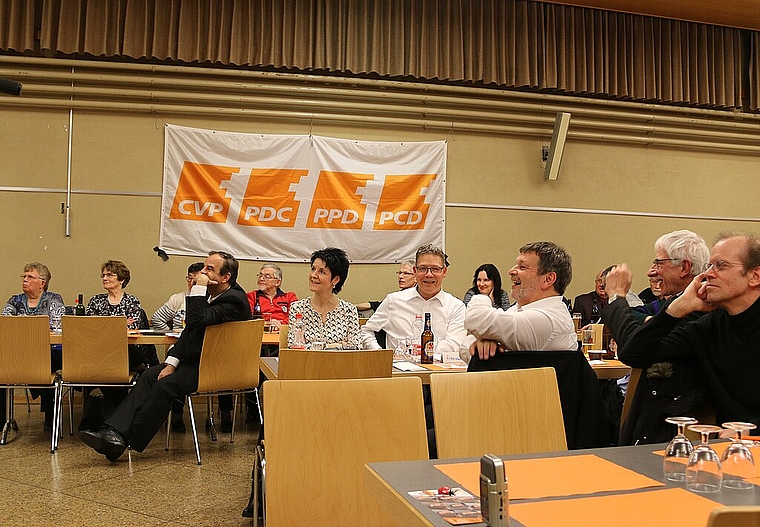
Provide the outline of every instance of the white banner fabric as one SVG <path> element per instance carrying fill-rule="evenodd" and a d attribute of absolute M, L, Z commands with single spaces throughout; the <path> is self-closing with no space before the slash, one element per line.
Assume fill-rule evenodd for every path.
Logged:
<path fill-rule="evenodd" d="M 239 259 L 290 262 L 307 261 L 314 250 L 330 246 L 343 248 L 353 263 L 390 263 L 413 257 L 418 246 L 432 242 L 444 248 L 445 190 L 447 145 L 445 141 L 407 143 L 358 141 L 314 136 L 265 135 L 215 131 L 166 125 L 160 246 L 169 254 L 203 256 L 210 250 L 226 250 Z"/>

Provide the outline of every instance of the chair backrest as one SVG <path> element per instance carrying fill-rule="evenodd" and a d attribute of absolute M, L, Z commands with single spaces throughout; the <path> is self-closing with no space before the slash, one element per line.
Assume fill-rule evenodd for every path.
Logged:
<path fill-rule="evenodd" d="M 392 350 L 336 351 L 318 351 L 295 349 L 282 349 L 279 354 L 278 369 L 278 379 L 347 379 L 391 377 L 392 371 Z"/>
<path fill-rule="evenodd" d="M 364 488 L 365 464 L 369 462 L 424 460 L 428 457 L 421 379 L 414 377 L 385 379 L 365 379 L 268 381 L 264 383 L 264 411 L 267 471 L 266 480 L 266 513 L 268 527 L 300 525 L 343 525 L 360 526 L 397 525 Z"/>
<path fill-rule="evenodd" d="M 288 343 L 289 325 L 287 324 L 283 324 L 280 326 L 279 341 L 279 349 L 285 349 L 288 347 Z"/>
<path fill-rule="evenodd" d="M 712 510 L 708 520 L 707 527 L 760 527 L 760 506 L 732 506 L 730 507 L 720 507 Z"/>
<path fill-rule="evenodd" d="M 49 384 L 51 380 L 50 339 L 49 317 L 44 315 L 36 316 L 0 316 L 0 384 Z"/>
<path fill-rule="evenodd" d="M 360 327 L 367 323 L 367 321 L 370 319 L 367 317 L 360 317 L 359 320 L 359 325 Z"/>
<path fill-rule="evenodd" d="M 62 376 L 65 382 L 129 383 L 130 379 L 126 317 L 121 316 L 62 316 Z"/>
<path fill-rule="evenodd" d="M 635 396 L 643 370 L 639 368 L 632 368 L 631 371 L 622 409 L 621 413 L 619 429 L 619 434 L 621 434 L 626 426 L 627 421 L 630 414 Z"/>
<path fill-rule="evenodd" d="M 198 392 L 209 392 L 223 390 L 235 390 L 256 387 L 259 382 L 259 371 L 258 364 L 261 348 L 264 325 L 264 319 L 229 322 L 222 324 L 210 326 L 206 328 L 199 366 L 199 373 Z"/>
<path fill-rule="evenodd" d="M 450 373 L 431 375 L 430 381 L 438 457 L 443 458 L 480 456 L 485 452 L 500 454 L 528 453 L 567 450 L 562 412 L 556 376 L 554 368 L 538 368 L 484 372 Z"/>

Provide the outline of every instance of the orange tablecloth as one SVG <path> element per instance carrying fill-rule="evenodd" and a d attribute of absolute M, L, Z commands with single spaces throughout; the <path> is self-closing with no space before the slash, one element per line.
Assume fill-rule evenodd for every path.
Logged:
<path fill-rule="evenodd" d="M 505 469 L 508 479 L 510 500 L 531 499 L 588 494 L 607 491 L 623 491 L 664 486 L 662 482 L 647 477 L 591 454 L 574 456 L 504 461 Z M 475 495 L 479 495 L 479 482 L 480 466 L 478 462 L 436 465 L 437 469 L 456 481 Z"/>
<path fill-rule="evenodd" d="M 710 511 L 721 505 L 704 497 L 680 488 L 669 488 L 619 495 L 598 496 L 572 499 L 566 499 L 527 503 L 515 503 L 510 500 L 510 516 L 528 527 L 580 527 L 613 525 L 617 527 L 651 527 L 706 526 Z"/>

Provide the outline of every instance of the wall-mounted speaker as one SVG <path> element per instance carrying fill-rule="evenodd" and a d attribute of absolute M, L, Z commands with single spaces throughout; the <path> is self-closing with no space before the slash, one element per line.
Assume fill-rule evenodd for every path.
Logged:
<path fill-rule="evenodd" d="M 558 176 L 570 120 L 572 114 L 565 112 L 559 112 L 556 115 L 554 128 L 545 167 L 544 174 L 545 179 L 550 180 L 556 180 Z"/>
<path fill-rule="evenodd" d="M 0 93 L 4 93 L 12 95 L 19 96 L 22 88 L 22 84 L 20 82 L 8 79 L 0 78 Z"/>

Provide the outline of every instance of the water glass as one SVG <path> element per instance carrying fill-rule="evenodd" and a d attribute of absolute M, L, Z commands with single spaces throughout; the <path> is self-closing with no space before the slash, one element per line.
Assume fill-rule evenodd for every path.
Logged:
<path fill-rule="evenodd" d="M 671 441 L 666 448 L 663 463 L 663 470 L 665 479 L 672 481 L 676 481 L 681 482 L 685 480 L 686 468 L 689 458 L 693 450 L 693 446 L 690 440 L 683 434 L 687 425 L 697 424 L 697 420 L 691 417 L 685 417 L 677 416 L 665 418 L 666 423 L 677 425 L 677 434 Z"/>
<path fill-rule="evenodd" d="M 753 455 L 749 447 L 742 438 L 743 432 L 751 430 L 757 427 L 753 423 L 739 422 L 727 422 L 722 425 L 724 428 L 735 431 L 735 437 L 732 438 L 732 442 L 723 453 L 721 460 L 723 471 L 723 486 L 732 489 L 746 490 L 754 487 L 753 479 L 756 477 L 756 468 Z"/>
<path fill-rule="evenodd" d="M 702 443 L 693 450 L 686 468 L 686 485 L 689 490 L 702 493 L 712 493 L 720 491 L 723 475 L 721 462 L 715 451 L 709 445 L 709 434 L 722 431 L 721 427 L 710 425 L 697 425 L 690 425 L 688 429 L 700 434 Z"/>

